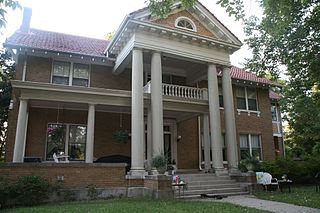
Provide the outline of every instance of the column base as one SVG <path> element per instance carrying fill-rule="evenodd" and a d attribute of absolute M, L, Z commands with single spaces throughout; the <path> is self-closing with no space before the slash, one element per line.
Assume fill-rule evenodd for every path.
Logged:
<path fill-rule="evenodd" d="M 240 175 L 241 173 L 239 169 L 234 167 L 230 167 L 229 170 L 229 175 L 231 176 L 236 175 Z"/>
<path fill-rule="evenodd" d="M 148 172 L 147 172 L 143 169 L 138 169 L 140 170 L 136 169 L 138 170 L 130 170 L 127 175 L 128 176 L 134 177 L 137 178 L 144 178 L 147 174 L 148 176 Z"/>
<path fill-rule="evenodd" d="M 215 171 L 216 176 L 223 176 L 228 175 L 228 170 L 224 168 L 214 168 L 214 173 Z"/>

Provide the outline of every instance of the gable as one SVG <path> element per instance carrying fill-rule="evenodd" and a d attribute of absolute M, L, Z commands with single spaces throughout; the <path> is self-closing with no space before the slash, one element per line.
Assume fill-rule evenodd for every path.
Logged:
<path fill-rule="evenodd" d="M 202 23 L 186 10 L 185 10 L 174 13 L 171 13 L 168 17 L 159 19 L 152 20 L 151 22 L 164 26 L 177 29 L 177 30 L 181 30 L 186 32 L 193 33 L 203 36 L 214 38 L 218 38 L 214 34 L 205 27 Z M 176 20 L 180 17 L 185 17 L 189 19 L 194 23 L 197 30 L 195 32 L 185 29 L 178 28 L 175 26 L 176 22 Z"/>

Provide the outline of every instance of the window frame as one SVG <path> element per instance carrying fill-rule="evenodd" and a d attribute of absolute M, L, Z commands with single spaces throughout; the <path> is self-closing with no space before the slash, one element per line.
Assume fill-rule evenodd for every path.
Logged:
<path fill-rule="evenodd" d="M 260 113 L 259 106 L 258 97 L 258 93 L 256 88 L 251 87 L 248 89 L 251 89 L 255 91 L 256 108 L 256 110 L 251 110 L 249 109 L 249 105 L 248 90 L 247 92 L 248 88 L 248 87 L 237 86 L 236 89 L 237 90 L 236 92 L 237 108 L 238 113 L 242 112 L 240 111 L 249 112 L 247 113 L 253 112 L 258 114 L 259 117 Z M 245 109 L 239 108 L 238 103 L 238 98 L 244 98 L 242 97 L 238 97 L 237 92 L 239 89 L 244 89 L 244 93 L 245 97 L 244 96 L 246 107 Z"/>
<path fill-rule="evenodd" d="M 248 133 L 250 134 L 241 133 L 239 136 L 239 141 L 240 155 L 240 159 L 243 160 L 241 156 L 241 150 L 248 150 L 249 148 L 249 153 L 252 158 L 253 149 L 254 149 L 256 148 L 252 148 L 252 136 L 258 136 L 259 144 L 259 151 L 260 149 L 259 153 L 260 159 L 258 160 L 263 160 L 263 154 L 262 147 L 261 134 Z M 241 146 L 240 139 L 241 141 L 241 136 L 246 136 L 248 141 L 248 148 L 242 148 Z"/>
<path fill-rule="evenodd" d="M 47 157 L 48 153 L 47 153 L 49 133 L 48 132 L 49 125 L 55 125 L 55 124 L 59 125 L 64 126 L 65 130 L 64 135 L 64 155 L 69 155 L 69 151 L 71 143 L 70 140 L 70 127 L 73 126 L 83 126 L 86 128 L 85 137 L 85 141 L 84 146 L 85 144 L 84 153 L 84 160 L 72 160 L 72 159 L 69 161 L 76 162 L 85 162 L 86 151 L 87 139 L 87 125 L 85 124 L 64 123 L 62 123 L 48 122 L 46 128 L 46 135 L 45 154 L 45 160 L 48 161 L 53 161 L 53 157 Z"/>
<path fill-rule="evenodd" d="M 189 18 L 184 16 L 182 16 L 178 17 L 175 21 L 175 27 L 186 30 L 194 32 L 197 32 L 197 28 L 194 22 Z M 191 25 L 193 29 L 192 29 L 186 27 L 178 26 L 178 25 L 180 21 L 185 21 L 191 24 Z"/>
<path fill-rule="evenodd" d="M 91 71 L 91 64 L 79 62 L 80 61 L 69 61 L 61 59 L 53 59 L 52 62 L 52 67 L 50 83 L 53 84 L 57 85 L 74 86 L 89 88 L 90 87 Z M 62 84 L 54 83 L 53 80 L 54 76 L 55 78 L 54 72 L 54 68 L 55 62 L 59 62 L 68 63 L 69 65 L 69 69 L 68 84 Z M 74 64 L 78 64 L 88 66 L 88 77 L 87 82 L 88 80 L 87 86 L 75 85 L 73 85 L 73 81 L 74 77 L 73 76 L 74 68 Z M 79 79 L 81 78 L 76 78 Z"/>

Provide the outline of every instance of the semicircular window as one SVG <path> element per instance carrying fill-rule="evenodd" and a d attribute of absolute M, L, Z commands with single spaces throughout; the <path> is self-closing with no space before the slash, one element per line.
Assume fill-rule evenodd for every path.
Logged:
<path fill-rule="evenodd" d="M 188 18 L 184 17 L 179 17 L 176 21 L 176 22 L 175 26 L 179 28 L 181 28 L 189 30 L 197 32 L 196 31 L 196 27 L 194 23 Z"/>

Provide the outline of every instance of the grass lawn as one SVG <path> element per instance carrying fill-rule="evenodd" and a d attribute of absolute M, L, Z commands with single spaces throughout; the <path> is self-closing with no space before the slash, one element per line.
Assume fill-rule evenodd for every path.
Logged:
<path fill-rule="evenodd" d="M 279 192 L 267 192 L 263 191 L 257 192 L 256 191 L 255 196 L 261 199 L 276 201 L 293 204 L 297 205 L 310 207 L 315 208 L 319 208 L 320 210 L 320 192 L 316 192 L 315 190 L 315 186 L 293 186 L 291 189 L 291 193 L 289 193 L 285 188 L 283 193 Z"/>
<path fill-rule="evenodd" d="M 30 212 L 35 213 L 39 212 L 43 213 L 68 212 L 84 212 L 88 213 L 95 212 L 102 212 L 107 213 L 111 212 L 122 213 L 128 212 L 129 213 L 151 213 L 149 212 L 159 213 L 163 212 L 164 213 L 172 212 L 177 213 L 192 213 L 203 212 L 207 213 L 212 212 L 220 212 L 236 213 L 240 212 L 255 213 L 266 212 L 250 208 L 242 207 L 235 205 L 217 202 L 188 201 L 168 200 L 135 199 L 125 198 L 127 199 L 120 199 L 92 201 L 76 202 L 70 202 L 55 204 L 44 205 L 35 207 L 25 208 L 20 208 L 8 209 L 2 212 Z"/>

